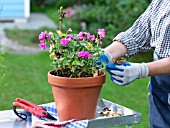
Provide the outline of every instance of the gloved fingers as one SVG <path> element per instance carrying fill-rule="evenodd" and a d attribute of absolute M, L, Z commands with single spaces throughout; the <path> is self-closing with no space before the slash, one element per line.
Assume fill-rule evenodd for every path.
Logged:
<path fill-rule="evenodd" d="M 115 84 L 119 85 L 123 85 L 122 81 L 117 80 L 111 76 L 110 78 Z"/>
<path fill-rule="evenodd" d="M 110 74 L 111 72 L 111 70 L 115 70 L 124 71 L 121 69 L 117 68 L 115 63 L 113 62 L 111 62 L 107 64 L 106 67 L 106 72 L 107 70 Z"/>
<path fill-rule="evenodd" d="M 127 67 L 125 66 L 119 65 L 115 65 L 115 69 L 116 68 L 120 70 L 123 70 Z"/>
<path fill-rule="evenodd" d="M 113 78 L 118 81 L 123 82 L 124 78 L 125 77 L 121 76 L 112 75 Z"/>
<path fill-rule="evenodd" d="M 131 63 L 127 61 L 126 62 L 122 62 L 121 65 L 124 66 L 131 66 Z"/>
<path fill-rule="evenodd" d="M 117 76 L 124 76 L 124 72 L 119 70 L 110 70 L 110 74 Z"/>
<path fill-rule="evenodd" d="M 118 85 L 121 86 L 125 85 L 122 83 L 124 82 L 118 81 L 114 79 L 113 82 Z"/>
<path fill-rule="evenodd" d="M 123 70 L 120 70 L 116 68 L 114 69 L 110 69 L 106 68 L 106 71 L 112 75 L 114 74 L 113 71 L 116 71 L 123 72 Z"/>
<path fill-rule="evenodd" d="M 111 62 L 107 64 L 106 67 L 106 68 L 110 69 L 114 69 L 116 65 L 114 62 Z"/>

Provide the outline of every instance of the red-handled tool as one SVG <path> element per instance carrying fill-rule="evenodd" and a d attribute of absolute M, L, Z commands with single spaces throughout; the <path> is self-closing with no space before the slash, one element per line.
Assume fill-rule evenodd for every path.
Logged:
<path fill-rule="evenodd" d="M 13 102 L 13 109 L 15 114 L 19 117 L 23 119 L 26 119 L 27 117 L 27 115 L 16 111 L 16 107 L 19 107 L 25 110 L 26 111 L 30 112 L 30 113 L 35 115 L 36 116 L 40 118 L 45 118 L 53 120 L 58 120 L 56 119 L 48 113 L 46 109 L 41 106 L 39 106 L 30 102 L 20 98 L 16 98 L 16 102 Z"/>

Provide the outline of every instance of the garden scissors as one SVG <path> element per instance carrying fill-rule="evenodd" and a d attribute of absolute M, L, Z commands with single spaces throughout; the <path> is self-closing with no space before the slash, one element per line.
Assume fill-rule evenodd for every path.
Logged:
<path fill-rule="evenodd" d="M 58 120 L 52 116 L 48 113 L 46 109 L 41 106 L 39 106 L 30 102 L 20 98 L 16 98 L 16 102 L 13 102 L 13 110 L 16 115 L 22 119 L 24 119 L 24 121 L 27 117 L 27 115 L 23 113 L 19 112 L 16 111 L 16 107 L 19 107 L 38 117 L 39 118 L 44 118 L 52 120 Z"/>

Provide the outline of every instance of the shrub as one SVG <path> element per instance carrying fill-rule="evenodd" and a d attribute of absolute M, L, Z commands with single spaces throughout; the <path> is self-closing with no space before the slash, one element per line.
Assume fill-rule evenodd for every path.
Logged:
<path fill-rule="evenodd" d="M 76 12 L 74 16 L 70 18 L 68 18 L 67 22 L 63 22 L 63 30 L 67 31 L 67 28 L 74 28 L 74 32 L 78 32 L 82 29 L 80 25 L 81 21 L 85 21 L 87 24 L 87 30 L 84 30 L 94 34 L 96 29 L 100 27 L 105 28 L 107 35 L 105 39 L 103 41 L 103 47 L 105 47 L 111 43 L 113 38 L 119 33 L 119 32 L 124 31 L 130 27 L 135 21 L 144 11 L 147 7 L 151 1 L 152 0 L 98 0 L 94 1 L 88 0 L 82 0 L 74 1 L 76 0 L 68 1 L 70 0 L 65 0 L 63 1 L 53 1 L 49 1 L 54 3 L 51 5 L 49 3 L 45 5 L 49 6 L 53 6 L 53 8 L 47 10 L 47 14 L 55 21 L 56 21 L 57 9 L 55 13 L 55 8 L 57 8 L 62 5 L 65 8 L 71 7 L 71 8 L 75 9 L 75 4 L 79 6 L 79 8 L 75 10 Z M 39 1 L 33 0 L 34 2 L 38 2 Z M 58 20 L 57 23 L 58 25 Z"/>
<path fill-rule="evenodd" d="M 79 15 L 80 20 L 86 19 L 85 20 L 87 21 L 88 25 L 87 27 L 88 31 L 93 32 L 96 28 L 100 27 L 105 28 L 107 35 L 105 41 L 109 43 L 102 43 L 104 44 L 109 45 L 109 44 L 112 40 L 119 32 L 124 31 L 130 27 L 140 15 L 147 7 L 149 3 L 147 0 L 133 0 L 135 1 L 129 0 L 99 0 L 94 2 L 94 5 L 91 4 L 91 6 L 89 3 L 88 8 L 87 8 L 81 11 L 76 15 Z"/>

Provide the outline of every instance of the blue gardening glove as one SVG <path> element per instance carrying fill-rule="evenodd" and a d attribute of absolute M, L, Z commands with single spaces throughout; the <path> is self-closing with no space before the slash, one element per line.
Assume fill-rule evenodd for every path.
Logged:
<path fill-rule="evenodd" d="M 112 55 L 110 53 L 106 52 L 105 51 L 104 55 L 100 56 L 98 59 L 99 62 L 106 62 L 107 63 L 112 61 Z"/>
<path fill-rule="evenodd" d="M 108 57 L 105 55 L 103 55 L 99 57 L 98 59 L 99 63 L 98 61 L 97 64 L 100 65 L 102 61 L 103 62 L 104 62 L 108 63 L 109 61 Z"/>
<path fill-rule="evenodd" d="M 106 70 L 110 73 L 111 77 L 111 80 L 118 85 L 122 85 L 120 86 L 126 85 L 130 83 L 136 79 L 139 78 L 143 78 L 148 77 L 148 73 L 149 71 L 147 65 L 144 63 L 138 64 L 140 63 L 132 63 L 126 61 L 126 62 L 120 64 L 122 65 L 118 65 L 110 63 L 106 65 Z"/>
<path fill-rule="evenodd" d="M 103 66 L 102 63 L 103 62 L 108 63 L 109 61 L 108 57 L 105 55 L 103 55 L 99 57 L 97 62 L 95 62 L 95 66 L 98 71 L 100 69 L 99 66 Z"/>
<path fill-rule="evenodd" d="M 103 55 L 99 57 L 97 62 L 95 62 L 96 68 L 97 69 L 101 69 L 97 66 L 101 66 L 102 64 L 102 62 L 108 63 L 109 62 L 112 60 L 112 57 L 110 53 L 106 52 L 105 51 L 104 55 Z"/>

